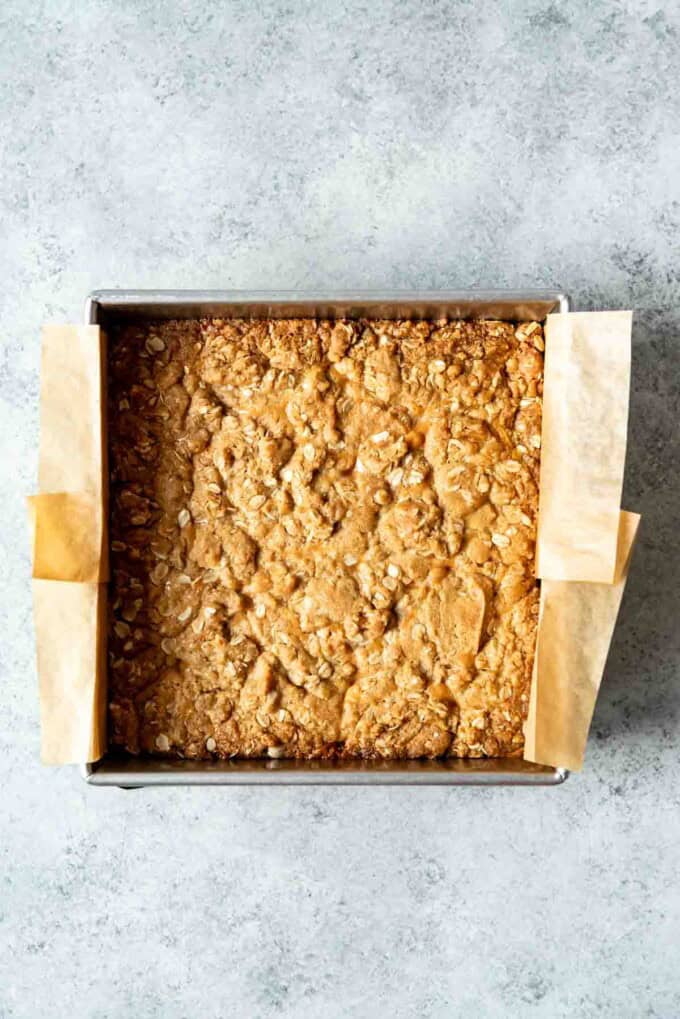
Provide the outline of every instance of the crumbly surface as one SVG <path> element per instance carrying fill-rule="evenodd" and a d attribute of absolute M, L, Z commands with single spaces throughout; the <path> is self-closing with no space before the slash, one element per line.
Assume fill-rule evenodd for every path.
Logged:
<path fill-rule="evenodd" d="M 536 636 L 538 589 L 533 567 L 540 450 L 543 334 L 539 323 L 279 320 L 257 321 L 211 319 L 127 325 L 110 336 L 109 430 L 112 579 L 110 587 L 109 680 L 111 742 L 130 751 L 199 757 L 372 757 L 501 756 L 521 754 Z"/>

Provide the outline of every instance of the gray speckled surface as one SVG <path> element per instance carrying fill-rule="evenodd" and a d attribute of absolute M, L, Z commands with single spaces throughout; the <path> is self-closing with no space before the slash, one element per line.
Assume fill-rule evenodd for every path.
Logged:
<path fill-rule="evenodd" d="M 679 553 L 680 271 L 680 19 L 677 4 L 658 0 L 528 0 L 218 3 L 207 0 L 5 0 L 0 10 L 0 319 L 1 337 L 0 476 L 3 490 L 0 775 L 0 1017 L 135 1017 L 233 1016 L 340 1017 L 677 1017 L 680 1013 L 678 849 Z M 626 504 L 645 513 L 644 528 L 596 715 L 585 772 L 557 790 L 222 789 L 132 793 L 87 789 L 72 769 L 44 770 L 40 766 L 23 495 L 35 487 L 39 326 L 45 319 L 78 320 L 86 292 L 97 286 L 240 287 L 443 286 L 561 284 L 580 308 L 635 307 L 634 372 Z"/>

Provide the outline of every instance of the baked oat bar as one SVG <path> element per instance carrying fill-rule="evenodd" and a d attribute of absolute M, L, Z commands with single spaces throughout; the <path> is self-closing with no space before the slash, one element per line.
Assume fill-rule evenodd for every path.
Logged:
<path fill-rule="evenodd" d="M 247 756 L 400 758 L 521 755 L 537 626 L 538 584 L 533 574 L 540 449 L 543 333 L 539 323 L 206 319 L 125 325 L 109 336 L 109 421 L 111 548 L 109 655 L 110 741 L 126 751 L 171 754 L 193 758 Z"/>

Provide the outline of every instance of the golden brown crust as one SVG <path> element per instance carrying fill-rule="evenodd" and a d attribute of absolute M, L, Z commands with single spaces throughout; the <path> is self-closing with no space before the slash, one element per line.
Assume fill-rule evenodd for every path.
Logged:
<path fill-rule="evenodd" d="M 173 753 L 188 757 L 232 756 L 361 757 L 502 756 L 521 753 L 536 633 L 538 588 L 533 572 L 540 438 L 543 337 L 538 323 L 272 320 L 200 320 L 125 326 L 110 338 L 110 442 L 112 573 L 109 634 L 111 742 L 132 752 Z"/>

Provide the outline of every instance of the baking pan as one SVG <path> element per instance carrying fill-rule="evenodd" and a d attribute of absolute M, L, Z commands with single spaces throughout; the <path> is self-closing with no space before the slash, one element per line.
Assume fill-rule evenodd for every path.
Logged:
<path fill-rule="evenodd" d="M 569 311 L 569 298 L 561 292 L 549 290 L 506 291 L 500 290 L 424 291 L 269 292 L 249 291 L 152 291 L 99 290 L 92 293 L 86 302 L 85 321 L 105 328 L 126 319 L 189 318 L 207 316 L 223 318 L 236 317 L 402 318 L 425 319 L 485 318 L 515 321 L 544 320 L 548 313 Z M 517 758 L 502 758 L 395 761 L 308 761 L 235 758 L 227 761 L 192 761 L 133 756 L 110 752 L 97 762 L 82 767 L 82 776 L 91 785 L 130 788 L 172 785 L 249 785 L 272 784 L 305 785 L 558 785 L 567 778 L 568 770 L 537 765 Z"/>

